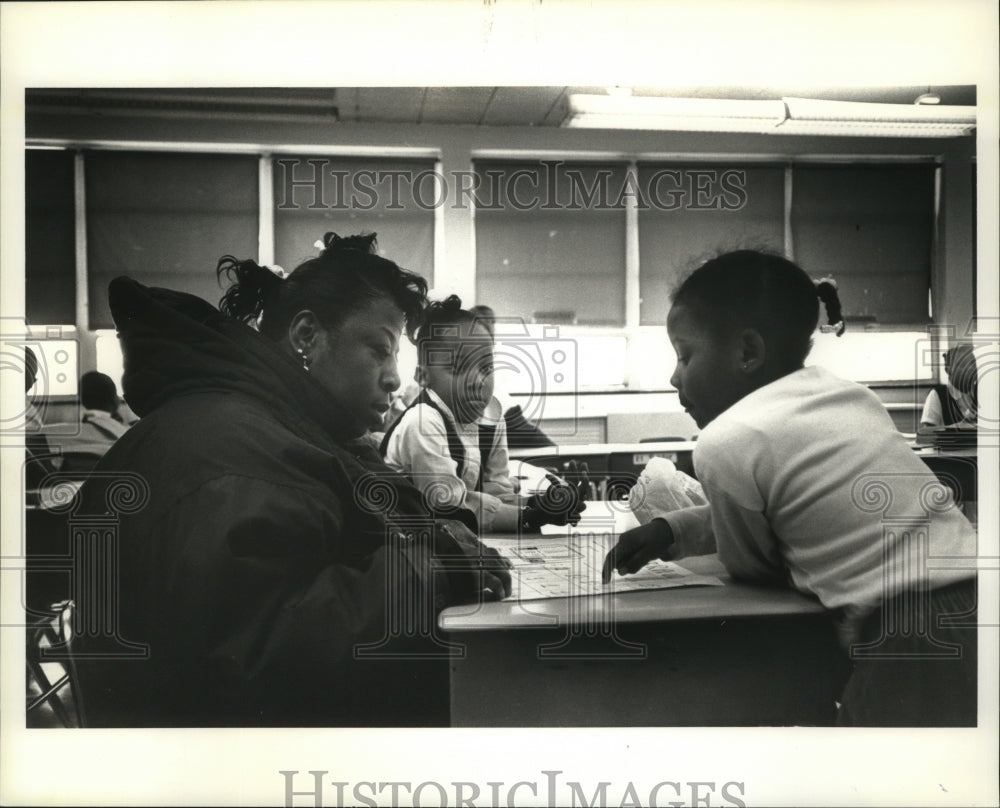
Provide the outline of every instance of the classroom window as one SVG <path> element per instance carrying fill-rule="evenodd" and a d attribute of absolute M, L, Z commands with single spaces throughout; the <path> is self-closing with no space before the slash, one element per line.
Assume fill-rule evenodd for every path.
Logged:
<path fill-rule="evenodd" d="M 30 324 L 74 324 L 76 316 L 75 291 L 75 263 L 74 154 L 68 151 L 28 149 L 25 156 L 25 251 L 25 314 Z"/>
<path fill-rule="evenodd" d="M 113 326 L 107 299 L 107 283 L 118 275 L 129 275 L 144 284 L 186 291 L 217 305 L 222 292 L 214 271 L 218 258 L 229 253 L 240 258 L 256 258 L 258 239 L 258 162 L 255 156 L 124 152 L 88 152 L 85 157 L 90 325 L 94 330 Z"/>
<path fill-rule="evenodd" d="M 30 399 L 37 401 L 52 398 L 72 397 L 78 395 L 79 361 L 79 343 L 70 330 L 51 329 L 50 333 L 26 340 L 25 343 L 35 355 L 38 365 L 35 383 L 30 392 Z"/>
<path fill-rule="evenodd" d="M 623 386 L 626 382 L 625 373 L 627 359 L 628 339 L 623 336 L 599 335 L 578 335 L 572 338 L 578 355 L 577 384 L 581 389 L 586 388 L 606 389 Z"/>
<path fill-rule="evenodd" d="M 122 379 L 124 371 L 124 363 L 118 335 L 115 330 L 101 330 L 96 332 L 95 337 L 96 370 L 109 376 L 114 380 L 119 391 L 123 389 Z"/>
<path fill-rule="evenodd" d="M 928 298 L 931 280 L 934 227 L 934 166 L 930 164 L 912 165 L 796 165 L 793 172 L 792 234 L 796 261 L 815 279 L 830 274 L 837 280 L 842 307 L 848 322 L 893 325 L 919 325 L 929 323 Z"/>
<path fill-rule="evenodd" d="M 513 162 L 476 161 L 476 303 L 492 306 L 501 317 L 521 317 L 527 322 L 619 327 L 625 325 L 626 167 L 622 164 L 565 163 L 561 161 Z"/>
<path fill-rule="evenodd" d="M 669 294 L 683 277 L 707 259 L 726 251 L 745 248 L 760 249 L 781 253 L 784 247 L 784 167 L 780 165 L 737 165 L 640 163 L 637 168 L 638 187 L 641 191 L 638 214 L 640 270 L 640 325 L 664 325 L 669 305 Z"/>
<path fill-rule="evenodd" d="M 282 155 L 273 158 L 275 261 L 288 272 L 319 253 L 314 244 L 330 231 L 343 235 L 377 233 L 378 253 L 404 268 L 419 273 L 433 286 L 434 228 L 434 208 L 440 202 L 443 186 L 436 175 L 434 160 L 392 160 L 381 158 L 346 158 Z"/>

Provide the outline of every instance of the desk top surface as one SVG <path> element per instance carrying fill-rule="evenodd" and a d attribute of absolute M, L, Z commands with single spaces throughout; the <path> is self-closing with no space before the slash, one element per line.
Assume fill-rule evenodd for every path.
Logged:
<path fill-rule="evenodd" d="M 678 452 L 694 452 L 697 441 L 657 441 L 644 443 L 567 444 L 555 446 L 527 448 L 509 448 L 509 457 L 516 459 L 549 456 L 564 457 L 606 455 L 621 453 L 645 454 Z M 951 448 L 942 449 L 929 444 L 922 445 L 911 441 L 911 446 L 917 454 L 923 457 L 976 457 L 979 450 L 975 447 Z"/>
<path fill-rule="evenodd" d="M 523 458 L 545 456 L 581 456 L 604 455 L 619 453 L 647 454 L 669 452 L 692 452 L 696 445 L 696 441 L 655 441 L 657 442 L 635 443 L 577 444 L 565 444 L 557 446 L 526 448 L 510 448 L 509 455 L 513 458 Z"/>
<path fill-rule="evenodd" d="M 923 458 L 971 458 L 976 459 L 978 456 L 978 447 L 973 447 L 950 449 L 944 449 L 927 445 L 923 446 L 915 445 L 914 450 L 917 455 Z"/>
<path fill-rule="evenodd" d="M 724 586 L 696 586 L 627 592 L 598 596 L 582 596 L 518 602 L 511 600 L 451 607 L 444 610 L 439 619 L 440 628 L 453 632 L 490 631 L 530 628 L 550 628 L 562 625 L 613 621 L 621 623 L 666 622 L 690 620 L 719 620 L 752 617 L 798 616 L 823 614 L 824 610 L 818 602 L 788 588 L 758 586 L 733 582 L 726 574 L 716 555 L 686 558 L 677 563 L 697 574 L 714 575 L 723 580 Z M 540 539 L 566 540 L 561 536 L 547 536 Z"/>

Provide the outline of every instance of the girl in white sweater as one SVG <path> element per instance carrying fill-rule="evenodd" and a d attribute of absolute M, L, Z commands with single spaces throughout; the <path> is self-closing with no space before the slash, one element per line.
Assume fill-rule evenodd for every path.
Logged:
<path fill-rule="evenodd" d="M 839 320 L 839 302 L 828 286 L 818 287 L 798 266 L 781 257 L 743 250 L 712 259 L 687 278 L 674 295 L 666 330 L 679 359 L 671 381 L 683 406 L 702 430 L 694 454 L 694 467 L 710 504 L 676 511 L 623 535 L 605 561 L 605 572 L 634 573 L 649 561 L 716 552 L 732 578 L 784 583 L 816 598 L 832 612 L 855 667 L 841 699 L 837 723 L 886 726 L 964 726 L 976 724 L 976 534 L 945 488 L 905 442 L 878 398 L 867 387 L 837 378 L 820 367 L 803 367 L 819 315 L 818 295 Z"/>

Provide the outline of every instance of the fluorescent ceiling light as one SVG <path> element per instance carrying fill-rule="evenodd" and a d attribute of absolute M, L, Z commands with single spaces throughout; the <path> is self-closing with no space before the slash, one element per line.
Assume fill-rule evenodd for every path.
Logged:
<path fill-rule="evenodd" d="M 604 115 L 630 114 L 656 116 L 759 118 L 775 118 L 780 121 L 785 115 L 783 102 L 778 100 L 758 101 L 718 99 L 624 96 L 571 94 L 569 98 L 572 111 L 578 113 Z"/>
<path fill-rule="evenodd" d="M 976 125 L 976 107 L 937 106 L 831 101 L 796 98 L 783 98 L 789 115 L 776 132 L 780 134 L 898 137 L 956 137 L 970 134 Z"/>
<path fill-rule="evenodd" d="M 975 107 L 931 106 L 904 104 L 877 104 L 792 98 L 766 101 L 685 98 L 625 97 L 574 94 L 569 97 L 570 112 L 563 126 L 578 128 L 638 129 L 672 131 L 699 131 L 807 135 L 906 137 L 952 137 L 970 134 L 976 123 Z"/>
<path fill-rule="evenodd" d="M 975 126 L 951 123 L 932 123 L 902 122 L 799 120 L 789 119 L 773 132 L 782 135 L 807 135 L 840 136 L 919 138 L 935 138 L 958 137 L 971 134 Z"/>
<path fill-rule="evenodd" d="M 746 101 L 707 99 L 590 95 L 574 94 L 569 96 L 571 114 L 564 125 L 576 128 L 617 128 L 686 131 L 711 131 L 764 132 L 773 130 L 785 117 L 785 107 L 782 101 Z"/>
<path fill-rule="evenodd" d="M 974 126 L 976 121 L 974 107 L 919 105 L 831 101 L 784 97 L 783 101 L 788 110 L 788 118 L 795 120 L 810 120 L 909 123 L 947 123 Z"/>

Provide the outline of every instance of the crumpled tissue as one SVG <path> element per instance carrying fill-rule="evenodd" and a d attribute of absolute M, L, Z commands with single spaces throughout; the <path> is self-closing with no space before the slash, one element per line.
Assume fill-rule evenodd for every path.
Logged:
<path fill-rule="evenodd" d="M 629 493 L 629 507 L 642 525 L 647 524 L 653 519 L 668 512 L 689 507 L 707 504 L 702 487 L 695 479 L 677 469 L 673 462 L 666 458 L 654 457 L 647 464 Z"/>

